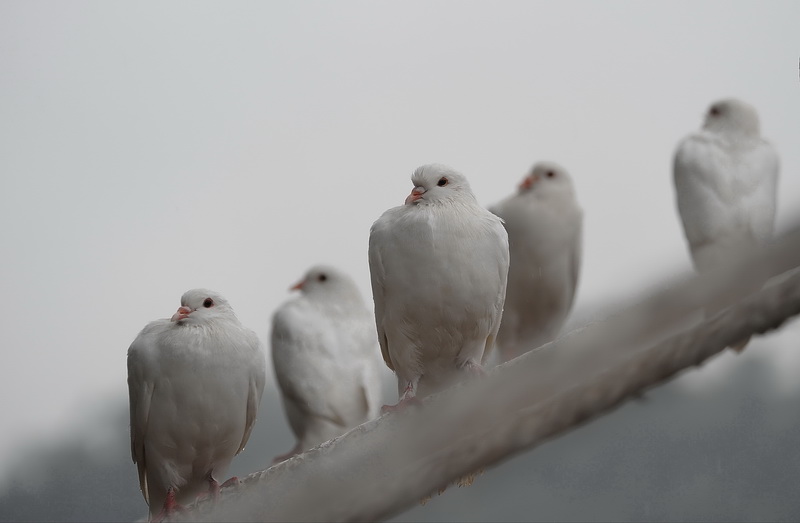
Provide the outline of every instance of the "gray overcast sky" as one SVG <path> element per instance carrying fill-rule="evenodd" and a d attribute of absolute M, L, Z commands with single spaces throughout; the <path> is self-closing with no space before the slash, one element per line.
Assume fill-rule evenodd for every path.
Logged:
<path fill-rule="evenodd" d="M 480 202 L 489 205 L 510 193 L 533 161 L 555 159 L 572 173 L 585 214 L 585 256 L 577 306 L 628 297 L 691 268 L 675 210 L 670 158 L 678 139 L 698 128 L 707 105 L 715 99 L 735 95 L 757 106 L 764 133 L 782 153 L 778 229 L 800 217 L 800 84 L 798 77 L 800 3 L 796 2 L 558 2 L 217 2 L 0 2 L 0 239 L 3 251 L 1 328 L 4 363 L 0 368 L 1 472 L 22 442 L 53 436 L 110 398 L 126 396 L 126 348 L 147 321 L 172 315 L 184 290 L 203 286 L 225 293 L 242 321 L 268 341 L 270 313 L 289 296 L 288 289 L 312 263 L 333 263 L 354 275 L 368 300 L 367 238 L 370 225 L 385 209 L 400 204 L 411 189 L 410 174 L 419 165 L 435 161 L 449 164 L 466 173 Z M 787 375 L 798 371 L 796 323 L 743 357 L 771 357 Z"/>

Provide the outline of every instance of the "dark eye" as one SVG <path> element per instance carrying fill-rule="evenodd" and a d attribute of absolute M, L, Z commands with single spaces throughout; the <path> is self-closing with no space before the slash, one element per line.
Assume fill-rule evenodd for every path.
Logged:
<path fill-rule="evenodd" d="M 720 109 L 716 106 L 712 106 L 709 111 L 709 114 L 715 116 L 719 115 L 721 113 Z"/>
<path fill-rule="evenodd" d="M 319 280 L 317 281 L 323 282 L 327 280 L 327 275 L 323 273 L 324 274 L 320 274 L 317 279 Z"/>
<path fill-rule="evenodd" d="M 214 304 L 214 303 L 213 299 L 209 298 L 206 298 L 203 303 L 203 305 L 205 308 L 209 308 L 213 306 Z"/>
<path fill-rule="evenodd" d="M 445 177 L 443 177 L 439 179 L 437 183 L 437 186 L 442 187 L 448 184 L 448 179 Z"/>
<path fill-rule="evenodd" d="M 546 175 L 547 178 L 551 178 L 555 177 L 556 173 L 553 171 L 547 171 L 545 175 Z"/>

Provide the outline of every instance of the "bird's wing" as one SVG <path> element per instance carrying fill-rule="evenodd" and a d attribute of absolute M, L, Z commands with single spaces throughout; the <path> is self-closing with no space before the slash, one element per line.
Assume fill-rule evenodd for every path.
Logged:
<path fill-rule="evenodd" d="M 568 275 L 569 279 L 570 291 L 567 307 L 567 311 L 571 310 L 575 298 L 576 290 L 578 285 L 582 258 L 582 211 L 578 219 L 578 224 L 568 252 L 569 264 L 569 271 Z"/>
<path fill-rule="evenodd" d="M 243 450 L 249 438 L 255 423 L 260 402 L 265 384 L 265 378 L 266 366 L 264 353 L 260 341 L 255 333 L 248 330 L 246 332 L 248 348 L 253 352 L 253 358 L 250 367 L 249 387 L 247 401 L 245 423 L 245 428 L 242 440 L 236 454 Z"/>
<path fill-rule="evenodd" d="M 380 408 L 382 404 L 382 396 L 380 376 L 375 364 L 370 365 L 365 365 L 362 380 L 361 390 L 364 398 L 365 407 L 364 411 L 366 419 L 372 419 L 378 416 L 380 412 Z"/>
<path fill-rule="evenodd" d="M 773 232 L 775 219 L 779 165 L 779 157 L 775 149 L 768 143 L 762 141 L 758 146 L 753 148 L 740 162 L 737 169 L 743 180 L 745 186 L 741 196 L 740 206 L 743 214 L 742 220 L 747 222 L 749 232 L 755 240 L 763 241 L 771 237 Z"/>
<path fill-rule="evenodd" d="M 362 376 L 361 380 L 363 393 L 366 399 L 366 409 L 365 414 L 367 418 L 371 419 L 377 417 L 382 403 L 382 396 L 380 372 L 381 363 L 377 353 L 374 326 L 370 315 L 364 319 L 362 331 L 364 333 L 360 342 L 364 349 L 360 357 L 362 365 Z"/>
<path fill-rule="evenodd" d="M 686 237 L 693 251 L 712 243 L 725 234 L 732 221 L 730 206 L 732 199 L 725 177 L 727 159 L 725 150 L 711 137 L 701 133 L 687 137 L 680 143 L 675 153 L 673 171 L 677 202 Z"/>
<path fill-rule="evenodd" d="M 330 358 L 330 352 L 325 348 L 337 342 L 331 335 L 318 327 L 319 323 L 298 307 L 296 301 L 285 305 L 274 314 L 271 339 L 273 360 L 277 380 L 285 401 L 291 403 L 295 414 L 287 408 L 290 423 L 297 434 L 303 434 L 309 417 L 319 417 L 341 426 L 346 426 L 345 417 L 337 409 L 338 401 L 336 397 L 338 375 L 335 369 L 336 362 Z"/>
<path fill-rule="evenodd" d="M 347 316 L 347 321 L 339 322 L 340 345 L 344 353 L 340 355 L 340 361 L 343 367 L 350 370 L 354 382 L 358 387 L 357 395 L 364 398 L 356 403 L 358 408 L 353 410 L 352 414 L 361 420 L 373 418 L 377 416 L 381 400 L 380 369 L 382 365 L 378 352 L 378 347 L 374 317 L 368 308 L 356 304 Z"/>
<path fill-rule="evenodd" d="M 508 235 L 501 218 L 489 214 L 486 218 L 491 218 L 491 227 L 494 232 L 490 241 L 495 244 L 488 255 L 492 258 L 493 264 L 486 266 L 497 272 L 488 276 L 493 278 L 497 277 L 501 283 L 495 300 L 491 322 L 490 333 L 487 339 L 481 361 L 485 363 L 493 351 L 501 323 L 506 294 L 508 270 L 510 261 Z"/>
<path fill-rule="evenodd" d="M 709 269 L 726 259 L 745 242 L 759 242 L 771 236 L 774 221 L 778 168 L 778 154 L 765 142 L 752 147 L 725 144 L 707 133 L 698 133 L 683 140 L 676 151 L 674 162 L 674 178 L 678 208 L 695 265 L 701 271 Z"/>
<path fill-rule="evenodd" d="M 379 343 L 384 362 L 391 370 L 395 370 L 388 348 L 388 343 L 384 325 L 385 303 L 385 269 L 382 257 L 383 246 L 388 239 L 388 233 L 386 229 L 386 213 L 379 220 L 374 223 L 370 231 L 368 257 L 375 311 L 375 320 Z"/>
<path fill-rule="evenodd" d="M 150 503 L 146 477 L 147 463 L 144 441 L 147 432 L 151 405 L 155 385 L 154 374 L 156 370 L 151 355 L 158 350 L 155 334 L 162 322 L 152 322 L 141 332 L 130 346 L 127 359 L 130 420 L 131 452 L 133 461 L 137 464 L 140 488 L 146 501 Z"/>

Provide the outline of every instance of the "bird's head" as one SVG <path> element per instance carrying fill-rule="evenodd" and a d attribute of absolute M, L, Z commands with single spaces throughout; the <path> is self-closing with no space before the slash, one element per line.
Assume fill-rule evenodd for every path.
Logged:
<path fill-rule="evenodd" d="M 343 272 L 331 266 L 325 265 L 318 265 L 309 269 L 303 277 L 304 278 L 289 289 L 302 292 L 306 296 L 317 298 L 323 298 L 330 297 L 336 300 L 345 300 L 353 296 L 357 296 L 359 300 L 361 299 L 356 285 L 352 278 Z"/>
<path fill-rule="evenodd" d="M 758 136 L 760 131 L 759 117 L 754 107 L 747 103 L 737 99 L 730 98 L 717 101 L 711 104 L 706 113 L 703 128 L 715 132 L 738 134 L 752 136 Z"/>
<path fill-rule="evenodd" d="M 434 203 L 452 201 L 466 198 L 474 200 L 474 196 L 465 176 L 452 168 L 441 164 L 427 164 L 416 169 L 411 178 L 414 187 L 410 194 L 405 201 L 405 205 L 433 204 Z"/>
<path fill-rule="evenodd" d="M 218 293 L 205 289 L 192 289 L 183 294 L 181 301 L 181 305 L 175 314 L 171 317 L 171 321 L 183 324 L 198 324 L 206 322 L 218 317 L 229 317 L 233 316 L 233 312 L 227 300 Z"/>
<path fill-rule="evenodd" d="M 559 193 L 570 194 L 574 192 L 572 180 L 568 172 L 561 166 L 553 162 L 543 161 L 535 164 L 519 185 L 518 190 L 519 194 L 526 194 L 531 193 L 539 195 L 545 195 Z"/>

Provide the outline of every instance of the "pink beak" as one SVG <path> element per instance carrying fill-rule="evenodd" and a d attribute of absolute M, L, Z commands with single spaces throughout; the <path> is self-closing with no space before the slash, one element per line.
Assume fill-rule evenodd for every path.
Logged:
<path fill-rule="evenodd" d="M 305 283 L 305 280 L 303 280 L 290 287 L 289 291 L 296 291 L 302 290 Z"/>
<path fill-rule="evenodd" d="M 538 175 L 529 175 L 520 183 L 519 188 L 521 190 L 528 190 L 540 179 Z"/>
<path fill-rule="evenodd" d="M 405 200 L 405 204 L 408 205 L 420 199 L 426 190 L 422 187 L 416 186 L 418 187 L 414 187 L 409 196 Z"/>
<path fill-rule="evenodd" d="M 184 306 L 178 308 L 176 313 L 171 317 L 171 321 L 176 322 L 187 318 L 194 310 Z"/>

